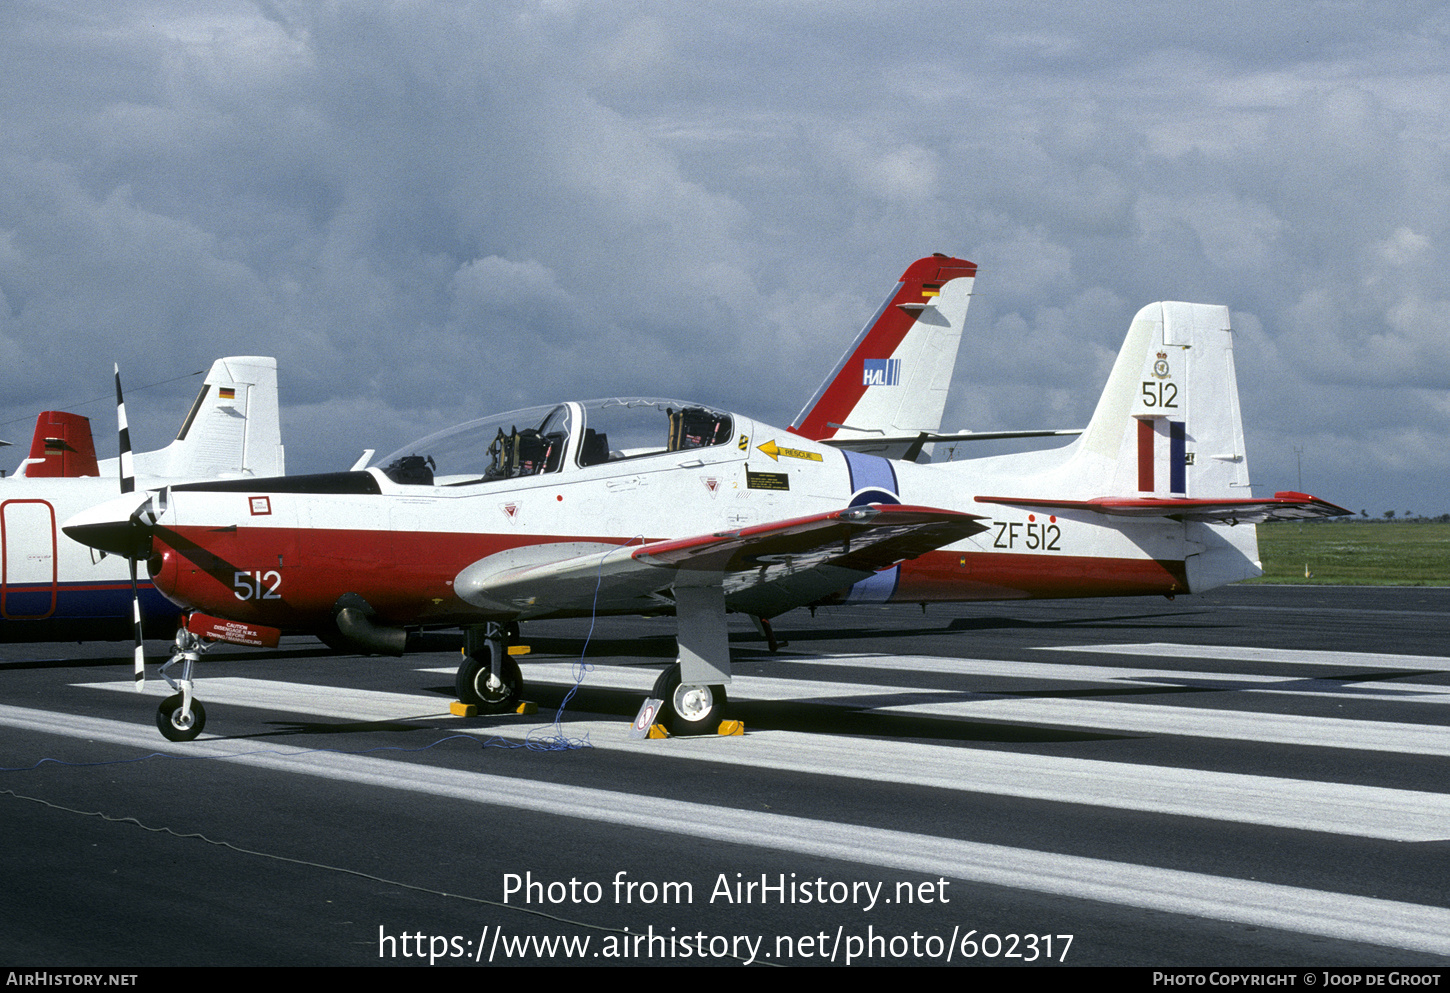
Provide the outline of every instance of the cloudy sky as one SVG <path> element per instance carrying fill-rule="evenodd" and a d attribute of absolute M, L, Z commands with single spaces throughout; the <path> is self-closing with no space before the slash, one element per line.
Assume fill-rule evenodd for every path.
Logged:
<path fill-rule="evenodd" d="M 1450 512 L 1450 14 L 1441 3 L 941 3 L 490 0 L 484 3 L 95 0 L 8 0 L 0 16 L 0 438 L 26 443 L 37 409 L 70 406 L 112 430 L 106 394 L 113 360 L 133 387 L 185 377 L 223 354 L 274 354 L 280 360 L 284 439 L 292 472 L 346 468 L 365 446 L 385 451 L 459 419 L 567 397 L 644 393 L 690 397 L 787 424 L 909 262 L 934 250 L 966 257 L 981 267 L 945 426 L 980 430 L 1085 424 L 1133 312 L 1155 299 L 1229 304 L 1256 493 L 1302 487 L 1357 511 Z M 185 378 L 131 394 L 131 428 L 144 449 L 170 440 L 200 380 Z"/>

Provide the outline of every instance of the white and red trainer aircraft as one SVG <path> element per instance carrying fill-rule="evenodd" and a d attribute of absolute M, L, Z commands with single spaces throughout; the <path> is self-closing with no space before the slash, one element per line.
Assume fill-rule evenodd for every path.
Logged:
<path fill-rule="evenodd" d="M 195 737 L 205 719 L 190 677 L 204 638 L 258 644 L 287 631 L 338 630 L 375 650 L 400 652 L 409 627 L 463 626 L 468 647 L 456 681 L 460 699 L 497 711 L 512 708 L 524 683 L 506 648 L 520 620 L 596 614 L 676 614 L 680 657 L 655 684 L 663 722 L 675 733 L 712 730 L 724 711 L 730 674 L 726 611 L 767 619 L 798 607 L 829 603 L 949 601 L 1191 593 L 1260 574 L 1254 521 L 1348 513 L 1299 492 L 1255 499 L 1250 492 L 1226 307 L 1155 302 L 1137 313 L 1092 419 L 1080 438 L 1060 449 L 922 465 L 845 450 L 731 412 L 674 400 L 621 398 L 555 404 L 473 421 L 422 439 L 363 471 L 178 485 L 97 508 L 67 521 L 65 533 L 95 547 L 146 560 L 157 588 L 192 611 L 172 660 L 187 667 L 157 715 L 160 730 L 175 741 Z M 863 376 L 891 377 L 877 361 L 864 359 Z"/>
<path fill-rule="evenodd" d="M 84 509 L 117 498 L 119 473 L 118 459 L 97 460 L 89 418 L 69 412 L 45 411 L 38 415 L 29 453 L 11 477 L 0 478 L 0 641 L 117 640 L 132 636 L 133 592 L 125 560 L 104 557 L 60 533 L 59 524 Z M 174 441 L 160 450 L 133 454 L 133 470 L 142 490 L 198 479 L 278 476 L 286 471 L 280 431 L 276 360 L 270 357 L 234 356 L 215 360 Z M 174 631 L 180 609 L 145 583 L 134 600 L 146 627 L 156 633 Z"/>

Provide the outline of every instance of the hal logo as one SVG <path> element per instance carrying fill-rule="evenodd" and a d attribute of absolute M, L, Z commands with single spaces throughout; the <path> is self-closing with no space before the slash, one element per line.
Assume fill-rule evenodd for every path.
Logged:
<path fill-rule="evenodd" d="M 863 386 L 894 386 L 899 384 L 901 359 L 865 359 L 864 363 Z"/>

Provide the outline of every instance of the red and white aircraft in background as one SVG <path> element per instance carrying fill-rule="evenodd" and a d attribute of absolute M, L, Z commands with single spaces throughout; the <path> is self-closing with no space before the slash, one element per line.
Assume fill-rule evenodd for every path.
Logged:
<path fill-rule="evenodd" d="M 60 533 L 59 523 L 89 507 L 115 499 L 118 492 L 118 459 L 97 461 L 89 419 L 69 412 L 47 411 L 38 415 L 30 451 L 13 476 L 0 479 L 0 641 L 119 639 L 130 637 L 133 599 L 126 561 L 102 556 Z M 272 477 L 286 472 L 279 425 L 276 361 L 269 357 L 228 357 L 214 362 L 175 440 L 165 448 L 133 456 L 142 489 L 207 478 Z M 140 590 L 140 607 L 146 626 L 154 631 L 173 632 L 180 609 L 146 583 Z"/>
<path fill-rule="evenodd" d="M 836 447 L 894 459 L 920 462 L 925 446 L 941 441 L 974 441 L 1078 435 L 1080 430 L 1044 430 L 944 433 L 939 432 L 976 274 L 975 264 L 938 254 L 914 262 L 788 430 L 792 433 Z"/>
<path fill-rule="evenodd" d="M 203 637 L 248 643 L 289 631 L 339 630 L 374 649 L 400 651 L 406 627 L 463 626 L 467 647 L 457 681 L 460 699 L 500 711 L 514 705 L 524 684 L 507 645 L 520 620 L 596 614 L 676 614 L 680 658 L 655 684 L 663 722 L 675 732 L 712 730 L 724 711 L 730 672 L 726 611 L 766 618 L 814 604 L 1176 594 L 1200 591 L 1260 574 L 1254 521 L 1348 513 L 1298 492 L 1257 499 L 1250 492 L 1226 307 L 1155 302 L 1136 315 L 1092 419 L 1080 438 L 1059 449 L 921 465 L 843 449 L 730 412 L 679 401 L 631 398 L 561 403 L 469 422 L 409 445 L 365 470 L 327 475 L 183 484 L 97 508 L 67 521 L 66 533 L 97 548 L 145 559 L 159 590 L 194 611 L 177 642 L 186 671 L 157 716 L 163 734 L 178 741 L 198 734 L 205 715 L 192 693 L 191 669 Z M 874 358 L 861 375 L 882 373 Z M 940 305 L 924 295 L 922 314 Z"/>

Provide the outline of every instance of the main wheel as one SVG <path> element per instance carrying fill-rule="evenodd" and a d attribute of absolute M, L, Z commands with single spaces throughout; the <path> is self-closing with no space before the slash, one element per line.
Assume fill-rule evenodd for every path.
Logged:
<path fill-rule="evenodd" d="M 694 735 L 714 733 L 725 714 L 728 701 L 724 685 L 682 684 L 680 666 L 678 662 L 663 671 L 655 683 L 651 696 L 662 701 L 660 721 L 672 735 Z"/>
<path fill-rule="evenodd" d="M 493 679 L 489 658 L 466 657 L 457 674 L 456 681 L 456 691 L 460 702 L 475 705 L 481 713 L 499 713 L 515 709 L 522 695 L 523 681 L 519 667 L 512 657 L 504 655 L 499 679 Z"/>
<path fill-rule="evenodd" d="M 200 734 L 205 725 L 206 717 L 204 708 L 199 700 L 193 699 L 191 704 L 189 720 L 183 718 L 182 711 L 183 696 L 178 693 L 166 698 L 159 706 L 156 717 L 157 726 L 161 734 L 167 739 L 174 742 L 192 741 Z"/>

